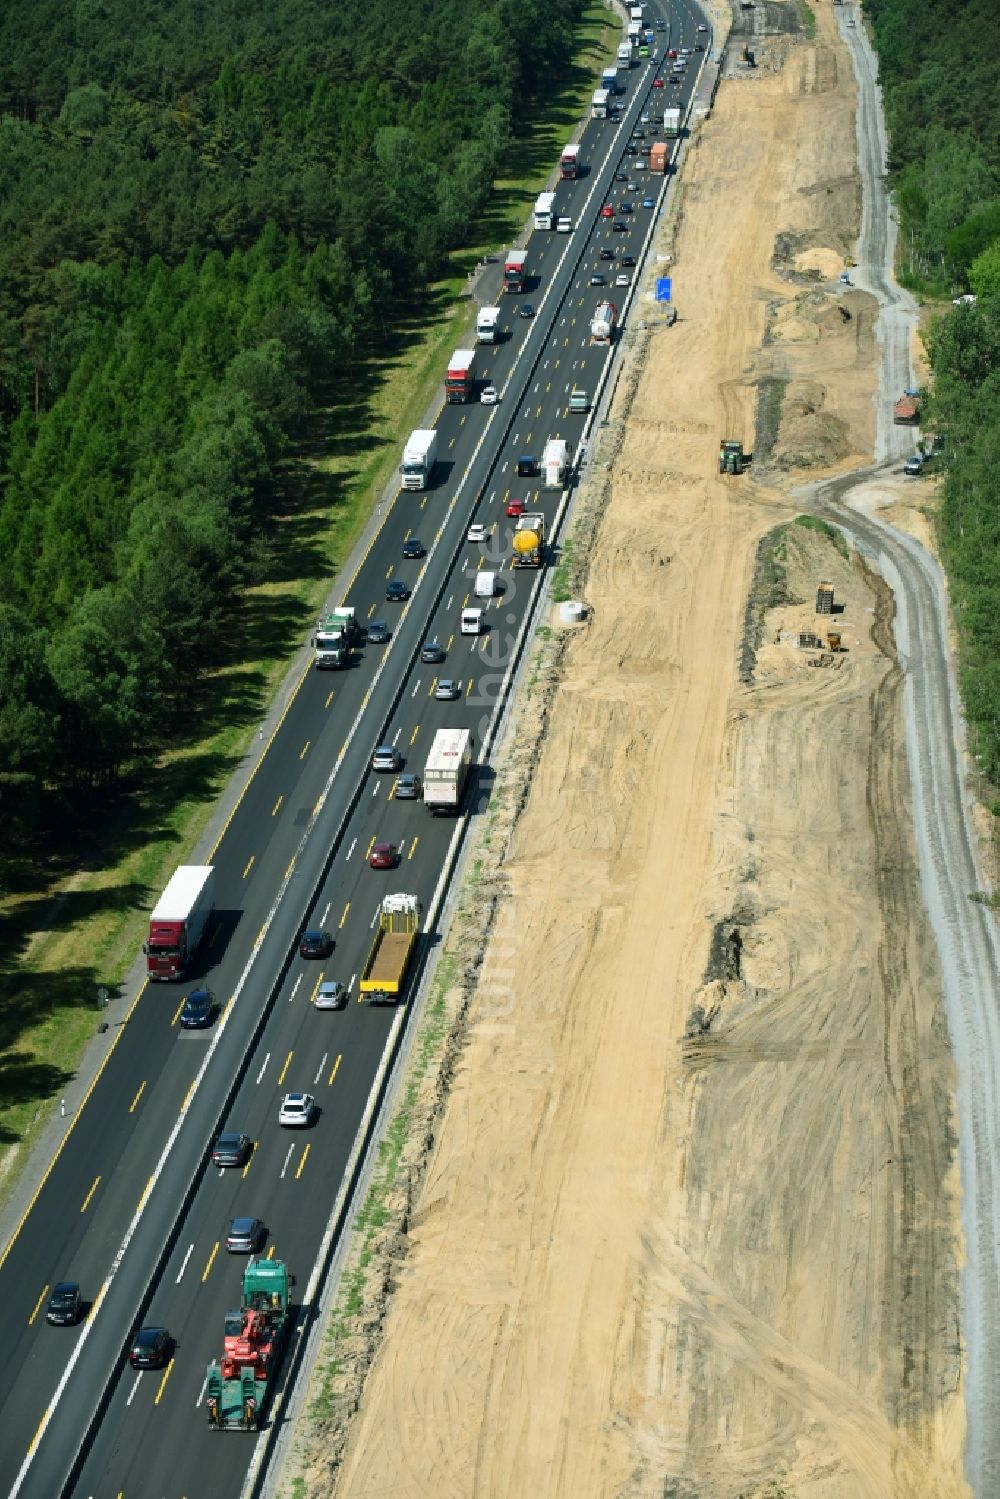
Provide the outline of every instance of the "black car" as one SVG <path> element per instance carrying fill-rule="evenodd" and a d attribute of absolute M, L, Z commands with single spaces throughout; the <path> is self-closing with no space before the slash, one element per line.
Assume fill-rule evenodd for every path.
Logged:
<path fill-rule="evenodd" d="M 212 1164 L 220 1168 L 244 1166 L 250 1158 L 253 1143 L 249 1136 L 244 1133 L 234 1132 L 223 1132 L 216 1139 L 212 1154 Z"/>
<path fill-rule="evenodd" d="M 299 955 L 304 958 L 317 958 L 322 959 L 327 957 L 333 952 L 334 942 L 331 934 L 325 930 L 311 929 L 303 933 L 299 946 Z"/>
<path fill-rule="evenodd" d="M 181 1012 L 180 1024 L 183 1029 L 193 1029 L 204 1028 L 210 1025 L 215 1007 L 215 998 L 213 992 L 204 988 L 196 988 L 188 994 Z"/>
<path fill-rule="evenodd" d="M 427 641 L 421 649 L 420 657 L 421 662 L 427 664 L 438 664 L 446 659 L 446 653 L 441 645 L 435 641 Z"/>
<path fill-rule="evenodd" d="M 53 1325 L 72 1326 L 78 1322 L 81 1309 L 81 1296 L 79 1284 L 70 1282 L 57 1283 L 49 1299 L 46 1311 L 46 1320 Z"/>
<path fill-rule="evenodd" d="M 615 175 L 615 181 L 627 181 L 627 172 L 623 170 L 618 170 Z"/>
<path fill-rule="evenodd" d="M 636 263 L 635 257 L 629 254 L 622 255 L 621 264 L 623 268 L 635 267 Z"/>
<path fill-rule="evenodd" d="M 633 155 L 637 155 L 639 150 L 639 143 L 630 140 L 625 147 L 625 154 Z"/>
<path fill-rule="evenodd" d="M 406 560 L 420 560 L 425 554 L 425 549 L 419 538 L 411 537 L 404 542 L 402 550 L 402 557 Z"/>
<path fill-rule="evenodd" d="M 385 592 L 386 600 L 390 602 L 401 602 L 409 599 L 411 591 L 408 585 L 404 582 L 400 580 L 393 580 L 387 584 Z"/>
<path fill-rule="evenodd" d="M 137 1334 L 131 1345 L 128 1356 L 130 1365 L 135 1369 L 152 1368 L 161 1368 L 167 1362 L 171 1346 L 171 1339 L 168 1330 L 162 1327 L 144 1327 Z"/>
<path fill-rule="evenodd" d="M 521 318 L 528 319 L 533 318 L 534 314 L 533 304 L 526 303 L 519 306 L 518 313 Z"/>
<path fill-rule="evenodd" d="M 619 203 L 618 208 L 619 213 L 623 215 L 631 215 L 634 211 L 634 205 L 628 201 L 623 201 Z"/>
<path fill-rule="evenodd" d="M 694 51 L 700 53 L 704 53 L 705 49 L 703 44 L 699 42 L 695 42 Z"/>
<path fill-rule="evenodd" d="M 628 226 L 623 220 L 615 220 L 612 224 L 612 228 L 614 232 L 627 232 Z"/>
<path fill-rule="evenodd" d="M 533 455 L 522 454 L 516 461 L 516 473 L 517 477 L 534 477 L 538 475 L 539 468 L 538 462 Z"/>
<path fill-rule="evenodd" d="M 610 247 L 602 247 L 599 253 L 599 259 L 603 261 L 614 260 L 616 251 Z"/>
<path fill-rule="evenodd" d="M 232 1253 L 254 1253 L 260 1248 L 266 1235 L 265 1224 L 258 1218 L 238 1217 L 231 1220 L 226 1239 L 226 1249 Z"/>
<path fill-rule="evenodd" d="M 391 638 L 391 631 L 385 621 L 377 620 L 368 623 L 366 634 L 368 644 L 387 644 Z"/>

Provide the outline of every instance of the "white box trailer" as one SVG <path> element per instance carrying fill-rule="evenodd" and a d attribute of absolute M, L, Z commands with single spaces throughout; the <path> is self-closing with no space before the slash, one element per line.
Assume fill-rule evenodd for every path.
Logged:
<path fill-rule="evenodd" d="M 480 308 L 477 317 L 476 330 L 478 343 L 495 343 L 497 338 L 497 329 L 500 313 L 499 308 L 491 305 Z"/>
<path fill-rule="evenodd" d="M 618 45 L 617 58 L 617 65 L 619 70 L 625 70 L 631 68 L 632 56 L 632 49 L 630 43 L 626 41 Z"/>
<path fill-rule="evenodd" d="M 564 487 L 568 472 L 568 445 L 565 439 L 551 438 L 547 441 L 542 457 L 542 478 L 544 487 L 560 489 Z"/>
<path fill-rule="evenodd" d="M 534 212 L 534 229 L 539 230 L 551 230 L 554 224 L 555 204 L 555 192 L 543 192 L 537 197 Z"/>
<path fill-rule="evenodd" d="M 401 482 L 403 490 L 422 490 L 428 487 L 436 460 L 437 434 L 435 429 L 414 429 L 404 447 L 401 467 Z"/>
<path fill-rule="evenodd" d="M 592 117 L 595 119 L 605 119 L 608 115 L 609 94 L 607 89 L 602 88 L 595 91 L 592 97 Z"/>
<path fill-rule="evenodd" d="M 457 810 L 461 802 L 472 761 L 472 738 L 469 729 L 447 728 L 438 730 L 430 748 L 424 770 L 424 804 L 434 813 Z"/>

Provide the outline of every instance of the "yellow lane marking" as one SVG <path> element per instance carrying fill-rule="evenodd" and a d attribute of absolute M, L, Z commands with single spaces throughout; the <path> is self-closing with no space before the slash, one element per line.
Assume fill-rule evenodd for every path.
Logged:
<path fill-rule="evenodd" d="M 350 901 L 348 901 L 343 912 L 338 925 L 338 929 L 342 929 L 345 923 L 350 907 Z"/>
<path fill-rule="evenodd" d="M 186 997 L 181 999 L 173 1016 L 172 1025 L 176 1025 L 186 1002 Z"/>
<path fill-rule="evenodd" d="M 280 808 L 283 802 L 283 795 L 280 795 L 275 803 L 271 814 L 273 818 L 276 815 Z"/>
<path fill-rule="evenodd" d="M 213 1265 L 219 1249 L 220 1245 L 219 1241 L 216 1241 L 210 1253 L 209 1257 L 202 1275 L 202 1283 L 206 1282 Z"/>
<path fill-rule="evenodd" d="M 182 1104 L 180 1112 L 183 1114 L 186 1111 L 191 1098 L 197 1086 L 197 1079 L 194 1079 L 188 1089 Z"/>
<path fill-rule="evenodd" d="M 137 1214 L 141 1211 L 146 1200 L 153 1185 L 153 1177 L 149 1177 L 145 1186 L 136 1208 Z"/>
<path fill-rule="evenodd" d="M 418 836 L 413 839 L 408 855 L 408 859 L 412 859 L 415 849 L 419 840 Z"/>
<path fill-rule="evenodd" d="M 245 1179 L 247 1175 L 254 1158 L 258 1142 L 253 1142 L 247 1162 L 242 1171 L 242 1179 Z"/>
<path fill-rule="evenodd" d="M 327 709 L 331 706 L 335 696 L 335 691 L 331 690 L 328 695 L 323 706 Z"/>
<path fill-rule="evenodd" d="M 275 1251 L 275 1246 L 273 1243 L 269 1246 L 266 1257 L 269 1260 L 273 1258 Z"/>
<path fill-rule="evenodd" d="M 311 1148 L 311 1144 L 307 1143 L 304 1149 L 302 1157 L 295 1174 L 295 1179 L 298 1180 L 301 1176 L 303 1171 Z"/>
<path fill-rule="evenodd" d="M 340 1066 L 342 1058 L 342 1054 L 338 1054 L 331 1070 L 328 1080 L 328 1086 L 332 1086 Z"/>
<path fill-rule="evenodd" d="M 414 743 L 419 732 L 419 725 L 416 725 L 413 730 L 409 742 L 412 747 L 413 742 Z"/>
<path fill-rule="evenodd" d="M 95 1179 L 84 1200 L 80 1209 L 80 1214 L 84 1213 L 89 1205 L 101 1179 L 99 1174 Z"/>
<path fill-rule="evenodd" d="M 299 758 L 301 762 L 309 750 L 311 741 L 307 740 L 300 752 Z"/>
<path fill-rule="evenodd" d="M 285 1062 L 278 1080 L 278 1085 L 281 1086 L 284 1082 L 286 1074 L 295 1051 L 289 1051 Z"/>
<path fill-rule="evenodd" d="M 246 879 L 255 860 L 255 856 L 251 856 L 243 871 L 243 879 Z"/>
<path fill-rule="evenodd" d="M 49 1288 L 47 1283 L 43 1288 L 40 1294 L 32 1312 L 28 1320 L 28 1326 L 32 1325 L 45 1299 Z"/>
<path fill-rule="evenodd" d="M 167 1366 L 162 1375 L 154 1401 L 155 1406 L 159 1404 L 174 1364 L 174 1360 L 172 1356 Z"/>
<path fill-rule="evenodd" d="M 146 1081 L 144 1080 L 137 1091 L 131 1104 L 129 1110 L 129 1114 L 134 1113 L 146 1086 Z"/>

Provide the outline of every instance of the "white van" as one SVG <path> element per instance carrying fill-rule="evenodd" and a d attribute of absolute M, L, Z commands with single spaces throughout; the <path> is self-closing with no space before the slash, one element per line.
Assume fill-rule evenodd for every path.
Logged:
<path fill-rule="evenodd" d="M 475 582 L 475 597 L 489 599 L 494 597 L 496 592 L 496 572 L 483 570 L 477 574 Z"/>
<path fill-rule="evenodd" d="M 477 636 L 481 633 L 482 621 L 482 610 L 478 607 L 470 607 L 462 609 L 460 620 L 460 634 Z"/>
<path fill-rule="evenodd" d="M 557 225 L 557 232 L 562 233 L 571 233 L 573 229 L 573 224 L 571 218 L 563 216 L 558 218 Z"/>

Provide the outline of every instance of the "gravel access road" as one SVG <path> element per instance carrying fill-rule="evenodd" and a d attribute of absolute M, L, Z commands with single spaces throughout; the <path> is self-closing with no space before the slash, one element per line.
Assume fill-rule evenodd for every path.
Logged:
<path fill-rule="evenodd" d="M 857 129 L 864 204 L 855 283 L 878 298 L 881 358 L 875 467 L 805 488 L 800 495 L 835 521 L 889 582 L 897 598 L 896 641 L 905 680 L 903 701 L 914 820 L 923 891 L 940 956 L 951 1041 L 958 1070 L 959 1153 L 967 1260 L 963 1274 L 963 1326 L 967 1417 L 966 1475 L 977 1496 L 1000 1494 L 1000 1362 L 997 1351 L 1000 1322 L 1000 1022 L 996 997 L 1000 991 L 1000 944 L 993 910 L 971 897 L 987 887 L 978 863 L 967 775 L 964 727 L 949 644 L 947 584 L 941 569 L 920 543 L 863 510 L 865 484 L 913 450 L 916 429 L 892 425 L 892 404 L 912 378 L 910 354 L 918 315 L 914 299 L 893 280 L 895 225 L 885 186 L 886 145 L 876 60 L 861 24 L 849 25 L 855 9 L 841 11 L 840 28 L 851 52 L 859 90 Z"/>

